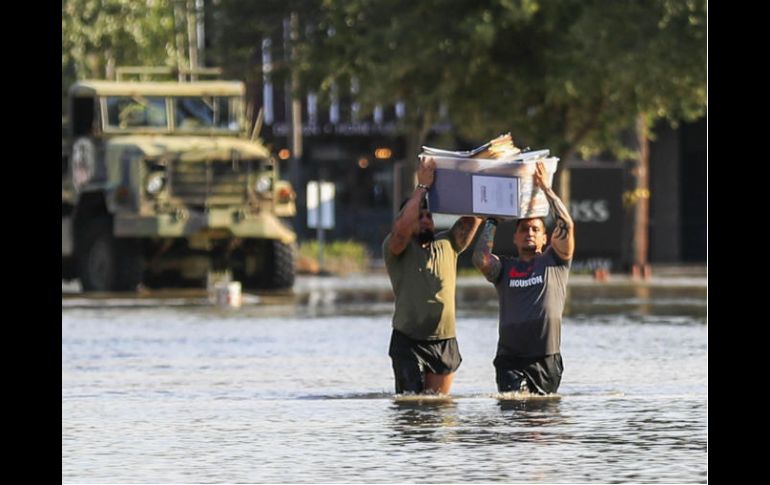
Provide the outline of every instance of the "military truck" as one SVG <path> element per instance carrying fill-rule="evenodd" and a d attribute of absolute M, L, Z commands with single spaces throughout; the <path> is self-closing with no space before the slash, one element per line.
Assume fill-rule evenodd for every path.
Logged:
<path fill-rule="evenodd" d="M 279 179 L 279 164 L 253 131 L 249 134 L 244 106 L 245 88 L 243 82 L 214 80 L 161 80 L 149 77 L 165 71 L 151 68 L 122 68 L 115 81 L 87 80 L 77 82 L 68 90 L 68 116 L 63 116 L 62 169 L 62 279 L 78 278 L 84 291 L 109 291 L 134 290 L 139 285 L 172 287 L 203 284 L 211 272 L 228 272 L 247 288 L 290 288 L 294 282 L 295 233 L 286 221 L 296 213 L 295 194 L 289 182 Z M 124 77 L 138 74 L 143 78 L 129 80 Z"/>

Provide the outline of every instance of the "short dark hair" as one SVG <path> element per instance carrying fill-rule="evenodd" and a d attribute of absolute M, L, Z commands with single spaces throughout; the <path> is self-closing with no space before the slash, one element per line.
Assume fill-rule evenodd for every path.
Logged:
<path fill-rule="evenodd" d="M 420 209 L 423 210 L 429 210 L 428 206 L 427 199 L 426 197 L 422 197 L 420 205 Z M 406 197 L 402 202 L 399 207 L 399 212 L 403 209 L 406 204 L 410 199 L 410 197 Z"/>
<path fill-rule="evenodd" d="M 515 226 L 515 230 L 519 229 L 518 228 L 519 223 L 524 220 L 537 219 L 538 219 L 542 222 L 544 230 L 547 232 L 548 228 L 547 226 L 545 217 L 532 217 L 530 218 L 524 218 L 516 219 Z"/>

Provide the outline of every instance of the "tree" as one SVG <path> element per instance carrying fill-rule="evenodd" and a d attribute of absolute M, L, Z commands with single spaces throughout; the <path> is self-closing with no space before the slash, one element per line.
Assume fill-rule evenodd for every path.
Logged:
<path fill-rule="evenodd" d="M 451 114 L 455 103 L 463 93 L 471 90 L 489 64 L 491 50 L 495 37 L 490 15 L 484 5 L 474 1 L 450 2 L 443 0 L 412 1 L 400 0 L 354 0 L 348 1 L 328 0 L 323 3 L 323 15 L 314 36 L 308 40 L 304 50 L 307 82 L 320 86 L 322 94 L 327 93 L 336 85 L 344 85 L 355 79 L 361 87 L 359 101 L 364 111 L 373 109 L 375 105 L 407 101 L 407 106 L 403 126 L 407 141 L 405 175 L 414 173 L 416 155 L 434 123 L 439 120 L 442 106 L 447 106 Z M 411 177 L 403 177 L 402 191 L 407 194 L 415 184 Z M 488 93 L 487 86 L 475 86 Z M 321 73 L 312 70 L 321 67 Z"/>
<path fill-rule="evenodd" d="M 636 202 L 635 264 L 646 264 L 646 157 L 650 126 L 662 117 L 675 123 L 704 115 L 706 100 L 706 0 L 563 0 L 555 1 L 519 0 L 324 0 L 322 17 L 314 38 L 309 38 L 305 52 L 309 78 L 326 90 L 344 77 L 360 80 L 362 106 L 408 100 L 409 109 L 404 128 L 410 140 L 406 153 L 415 155 L 444 104 L 458 133 L 483 141 L 501 132 L 511 131 L 518 146 L 547 147 L 564 161 L 610 152 L 620 159 L 633 159 L 637 182 L 633 192 Z M 623 135 L 635 132 L 637 141 L 630 148 Z M 415 157 L 407 156 L 407 173 L 413 172 Z M 403 187 L 411 189 L 411 179 Z"/>
<path fill-rule="evenodd" d="M 650 130 L 656 121 L 667 118 L 672 124 L 684 120 L 691 121 L 704 114 L 706 103 L 706 1 L 684 1 L 662 0 L 647 2 L 632 0 L 605 2 L 595 0 L 581 3 L 579 14 L 566 33 L 566 40 L 561 49 L 552 51 L 550 63 L 568 68 L 566 73 L 555 76 L 551 81 L 556 88 L 561 83 L 566 89 L 553 89 L 555 105 L 565 109 L 565 160 L 575 151 L 585 158 L 603 151 L 611 151 L 622 160 L 628 160 L 634 185 L 624 196 L 630 211 L 630 223 L 633 228 L 630 249 L 626 251 L 629 264 L 636 273 L 648 275 L 647 248 L 649 201 L 649 148 Z M 624 133 L 633 133 L 630 143 Z"/>
<path fill-rule="evenodd" d="M 184 41 L 180 47 L 175 34 L 180 33 L 186 36 L 186 18 L 175 20 L 175 6 L 186 14 L 187 4 L 185 0 L 63 0 L 62 5 L 62 62 L 63 90 L 75 80 L 86 78 L 102 78 L 117 65 L 165 65 L 171 67 L 178 67 L 181 59 L 186 59 Z"/>
<path fill-rule="evenodd" d="M 628 163 L 636 181 L 627 198 L 632 203 L 635 232 L 632 264 L 646 264 L 647 148 L 651 127 L 662 118 L 674 123 L 703 116 L 706 105 L 706 0 L 382 0 L 264 0 L 220 0 L 207 6 L 213 59 L 229 74 L 256 86 L 261 76 L 261 40 L 273 36 L 275 54 L 274 83 L 290 79 L 295 100 L 301 91 L 318 90 L 321 101 L 355 81 L 360 87 L 357 100 L 363 111 L 405 100 L 408 108 L 401 128 L 407 139 L 405 175 L 414 173 L 416 156 L 435 122 L 447 112 L 459 136 L 481 142 L 510 130 L 517 145 L 549 149 L 564 161 L 610 152 Z M 89 76 L 101 77 L 102 68 L 113 63 L 183 65 L 185 24 L 182 20 L 193 4 L 188 0 L 66 0 L 62 7 L 62 70 L 65 80 Z M 283 42 L 288 18 L 299 19 L 294 41 Z M 403 177 L 402 190 L 410 191 L 414 183 L 409 177 Z M 567 183 L 560 183 L 563 199 L 568 202 Z M 568 174 L 562 162 L 560 174 Z M 286 47 L 292 52 L 277 54 Z"/>
<path fill-rule="evenodd" d="M 283 0 L 264 0 L 257 2 L 250 0 L 220 0 L 213 10 L 209 32 L 212 40 L 211 55 L 215 62 L 236 78 L 243 79 L 249 83 L 261 77 L 261 49 L 263 38 L 270 36 L 281 36 L 284 19 L 288 17 L 294 2 Z M 277 49 L 282 46 L 278 42 Z"/>

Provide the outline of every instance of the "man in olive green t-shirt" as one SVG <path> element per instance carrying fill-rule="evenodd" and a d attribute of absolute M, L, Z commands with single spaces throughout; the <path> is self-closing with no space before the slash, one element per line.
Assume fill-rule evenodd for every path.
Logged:
<path fill-rule="evenodd" d="M 461 359 L 455 333 L 455 298 L 457 255 L 469 246 L 482 220 L 478 217 L 462 216 L 450 230 L 434 235 L 434 226 L 431 213 L 427 207 L 425 196 L 434 179 L 435 161 L 429 156 L 420 159 L 417 171 L 418 184 L 413 193 L 405 202 L 395 220 L 392 229 L 383 242 L 384 258 L 395 296 L 395 309 L 389 353 L 392 360 L 397 394 L 426 392 L 448 394 L 450 389 L 454 373 L 460 365 Z"/>

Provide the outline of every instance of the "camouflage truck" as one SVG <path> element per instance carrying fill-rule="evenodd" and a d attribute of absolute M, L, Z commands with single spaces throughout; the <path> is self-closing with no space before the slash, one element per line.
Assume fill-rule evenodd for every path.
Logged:
<path fill-rule="evenodd" d="M 229 270 L 234 280 L 241 281 L 246 288 L 290 288 L 294 281 L 294 248 L 296 235 L 284 219 L 295 215 L 295 194 L 289 183 L 279 179 L 279 164 L 255 134 L 248 134 L 244 112 L 244 83 L 212 80 L 199 81 L 119 80 L 115 81 L 89 80 L 76 82 L 68 91 L 68 116 L 63 118 L 62 169 L 62 279 L 79 278 L 84 291 L 134 290 L 141 282 L 149 286 L 185 286 L 203 284 L 209 272 Z"/>

